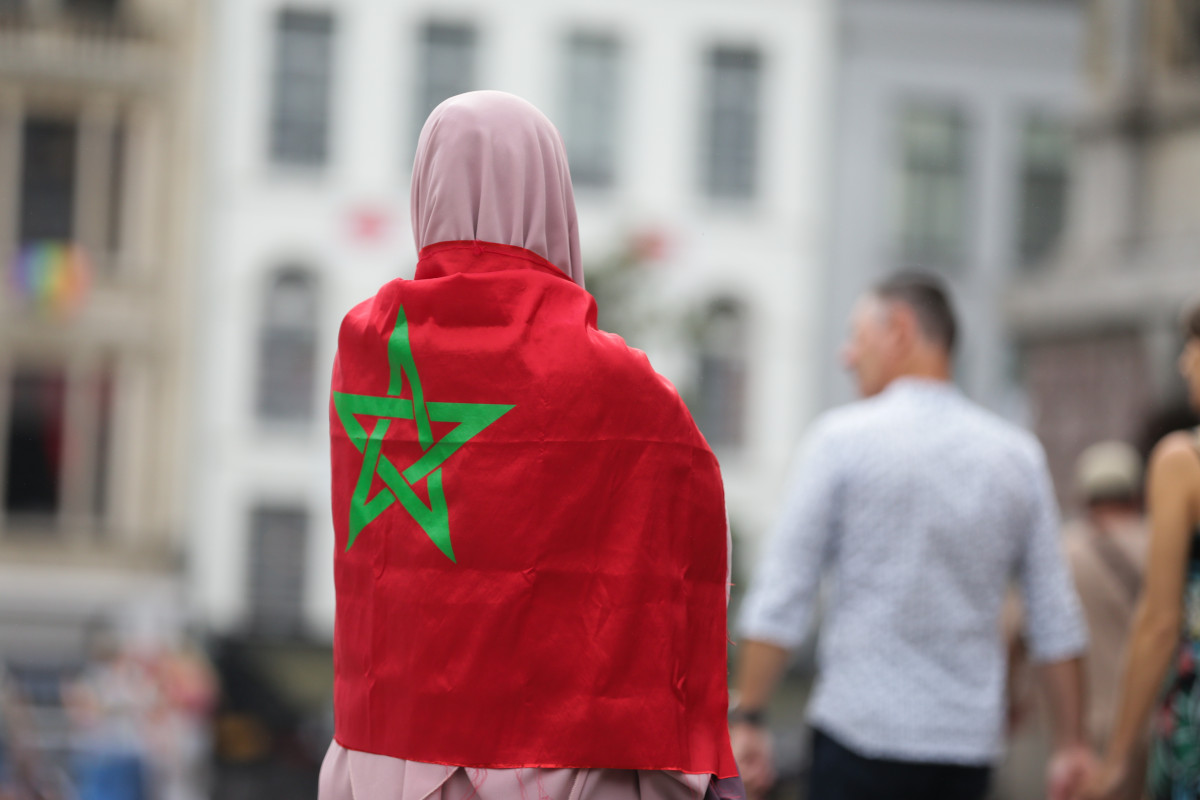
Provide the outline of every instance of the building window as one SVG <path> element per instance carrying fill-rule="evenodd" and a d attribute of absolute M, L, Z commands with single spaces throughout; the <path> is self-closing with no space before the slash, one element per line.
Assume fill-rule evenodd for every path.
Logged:
<path fill-rule="evenodd" d="M 275 274 L 268 287 L 264 307 L 260 346 L 260 362 L 258 372 L 258 414 L 263 421 L 292 423 L 309 421 L 313 414 L 316 346 L 317 338 L 316 320 L 317 310 L 315 282 L 310 273 L 298 268 L 286 268 Z"/>
<path fill-rule="evenodd" d="M 115 259 L 121 251 L 123 244 L 122 227 L 125 222 L 125 195 L 126 181 L 125 172 L 127 164 L 127 134 L 125 125 L 119 122 L 112 129 L 108 180 L 107 215 L 105 232 L 107 249 L 110 257 Z"/>
<path fill-rule="evenodd" d="M 1070 140 L 1065 126 L 1057 121 L 1043 118 L 1034 118 L 1025 123 L 1021 141 L 1021 165 L 1019 256 L 1022 264 L 1033 265 L 1044 259 L 1061 234 L 1065 223 L 1068 185 Z"/>
<path fill-rule="evenodd" d="M 708 81 L 704 186 L 709 196 L 716 198 L 749 199 L 756 193 L 759 155 L 761 56 L 756 49 L 719 47 L 710 52 L 708 63 Z"/>
<path fill-rule="evenodd" d="M 50 118 L 30 117 L 23 124 L 21 198 L 18 226 L 18 240 L 23 243 L 44 240 L 70 241 L 73 237 L 74 230 L 78 127 L 73 121 Z"/>
<path fill-rule="evenodd" d="M 471 90 L 475 86 L 477 37 L 474 27 L 469 25 L 434 22 L 426 25 L 423 30 L 420 45 L 419 84 L 416 129 L 418 133 L 431 111 L 448 98 Z"/>
<path fill-rule="evenodd" d="M 127 126 L 119 114 L 109 123 L 81 124 L 77 119 L 34 115 L 26 118 L 21 125 L 21 163 L 17 216 L 17 245 L 22 248 L 50 243 L 81 246 L 85 252 L 88 264 L 101 272 L 113 272 L 123 245 L 121 228 L 125 221 Z M 99 179 L 86 184 L 79 179 L 84 173 Z M 54 264 L 45 261 L 40 268 L 53 271 Z"/>
<path fill-rule="evenodd" d="M 731 298 L 720 298 L 710 304 L 703 321 L 699 353 L 696 422 L 713 448 L 735 448 L 744 445 L 745 429 L 747 366 L 747 322 L 744 308 L 740 302 Z"/>
<path fill-rule="evenodd" d="M 271 119 L 271 157 L 277 164 L 305 167 L 321 167 L 328 159 L 329 141 L 334 24 L 331 14 L 324 12 L 283 10 L 276 17 L 275 54 Z"/>
<path fill-rule="evenodd" d="M 955 108 L 915 104 L 904 109 L 900 118 L 900 155 L 897 205 L 899 250 L 906 267 L 943 268 L 957 266 L 965 256 L 967 193 L 967 169 L 966 124 L 961 112 Z"/>
<path fill-rule="evenodd" d="M 1156 4 L 1153 9 L 1158 31 L 1162 31 L 1168 62 L 1182 71 L 1193 71 L 1200 66 L 1200 0 L 1169 0 L 1168 2 Z"/>
<path fill-rule="evenodd" d="M 95 444 L 92 456 L 93 469 L 90 478 L 90 503 L 92 512 L 98 520 L 107 514 L 110 483 L 110 453 L 112 445 L 112 424 L 114 408 L 114 369 L 110 363 L 94 375 L 86 390 L 90 392 L 89 403 L 94 406 L 96 413 L 90 417 L 90 423 L 86 429 Z"/>
<path fill-rule="evenodd" d="M 615 37 L 583 33 L 569 37 L 567 48 L 566 111 L 564 128 L 573 182 L 577 185 L 601 188 L 612 186 L 615 177 L 619 102 L 619 77 L 620 47 Z"/>
<path fill-rule="evenodd" d="M 111 21 L 116 17 L 120 6 L 120 0 L 61 0 L 64 11 L 74 14 L 86 19 L 100 21 Z"/>
<path fill-rule="evenodd" d="M 249 620 L 253 630 L 264 635 L 276 637 L 294 636 L 302 632 L 305 573 L 309 519 L 305 509 L 291 507 L 259 506 L 252 511 L 248 573 L 248 594 Z"/>
<path fill-rule="evenodd" d="M 111 364 L 70 375 L 60 366 L 18 366 L 9 381 L 7 430 L 3 441 L 4 513 L 8 527 L 54 527 L 64 513 L 76 519 L 100 519 L 107 509 L 108 468 L 113 402 L 113 385 Z"/>
<path fill-rule="evenodd" d="M 6 465 L 5 510 L 8 515 L 49 518 L 56 516 L 61 503 L 66 425 L 66 376 L 60 369 L 18 369 L 12 377 L 6 451 Z"/>

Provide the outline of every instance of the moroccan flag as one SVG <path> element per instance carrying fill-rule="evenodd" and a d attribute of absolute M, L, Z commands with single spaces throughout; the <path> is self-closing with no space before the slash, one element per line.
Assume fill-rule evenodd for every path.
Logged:
<path fill-rule="evenodd" d="M 606 767 L 736 775 L 726 727 L 726 522 L 718 464 L 673 388 L 617 336 L 597 331 L 594 300 L 553 265 L 520 247 L 453 241 L 424 248 L 414 280 L 394 280 L 347 315 L 340 331 L 331 402 L 332 505 L 336 535 L 335 738 L 346 748 L 418 761 L 477 767 Z"/>

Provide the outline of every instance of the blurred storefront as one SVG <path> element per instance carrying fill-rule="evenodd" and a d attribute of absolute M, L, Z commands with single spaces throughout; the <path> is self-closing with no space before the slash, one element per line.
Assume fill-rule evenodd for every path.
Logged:
<path fill-rule="evenodd" d="M 102 626 L 145 657 L 178 647 L 185 620 L 183 562 L 190 432 L 191 293 L 195 258 L 196 139 L 203 30 L 201 4 L 183 0 L 6 0 L 0 3 L 0 357 L 0 657 L 11 693 L 32 711 L 37 740 L 51 750 L 66 747 L 68 723 L 62 704 L 62 679 L 79 674 Z"/>
<path fill-rule="evenodd" d="M 1200 294 L 1200 5 L 1193 0 L 1093 0 L 1087 4 L 1087 41 L 1083 70 L 1086 81 L 1085 102 L 1074 124 L 1075 158 L 1068 227 L 1060 245 L 1046 259 L 1031 263 L 1008 297 L 1008 316 L 1020 343 L 1036 429 L 1045 444 L 1062 495 L 1069 482 L 1070 466 L 1085 446 L 1102 439 L 1123 439 L 1148 445 L 1161 428 L 1185 423 L 1183 388 L 1174 368 L 1182 340 L 1177 317 L 1186 303 Z"/>

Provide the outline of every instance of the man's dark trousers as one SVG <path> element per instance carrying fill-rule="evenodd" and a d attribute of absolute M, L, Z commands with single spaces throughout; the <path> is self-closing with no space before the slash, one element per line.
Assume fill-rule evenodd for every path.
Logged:
<path fill-rule="evenodd" d="M 991 767 L 897 761 L 867 758 L 857 754 L 817 729 L 814 736 L 808 800 L 982 800 L 986 795 Z"/>

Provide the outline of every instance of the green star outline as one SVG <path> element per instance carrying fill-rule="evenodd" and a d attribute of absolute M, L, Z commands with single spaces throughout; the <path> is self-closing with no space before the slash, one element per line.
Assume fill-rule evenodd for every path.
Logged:
<path fill-rule="evenodd" d="M 333 391 L 335 411 L 349 439 L 364 457 L 350 503 L 347 552 L 365 528 L 397 500 L 445 556 L 457 564 L 450 537 L 447 505 L 442 482 L 442 464 L 465 444 L 512 409 L 513 405 L 426 401 L 412 351 L 406 314 L 401 305 L 388 345 L 390 375 L 388 396 L 363 395 Z M 402 472 L 381 452 L 383 442 L 393 420 L 411 420 L 416 423 L 419 443 L 424 453 Z M 459 423 L 438 440 L 433 439 L 431 422 Z M 429 506 L 419 498 L 411 487 L 427 478 Z M 377 473 L 386 487 L 369 498 L 371 485 Z M 399 398 L 406 376 L 411 387 L 413 399 Z M 359 416 L 376 418 L 369 434 Z"/>

